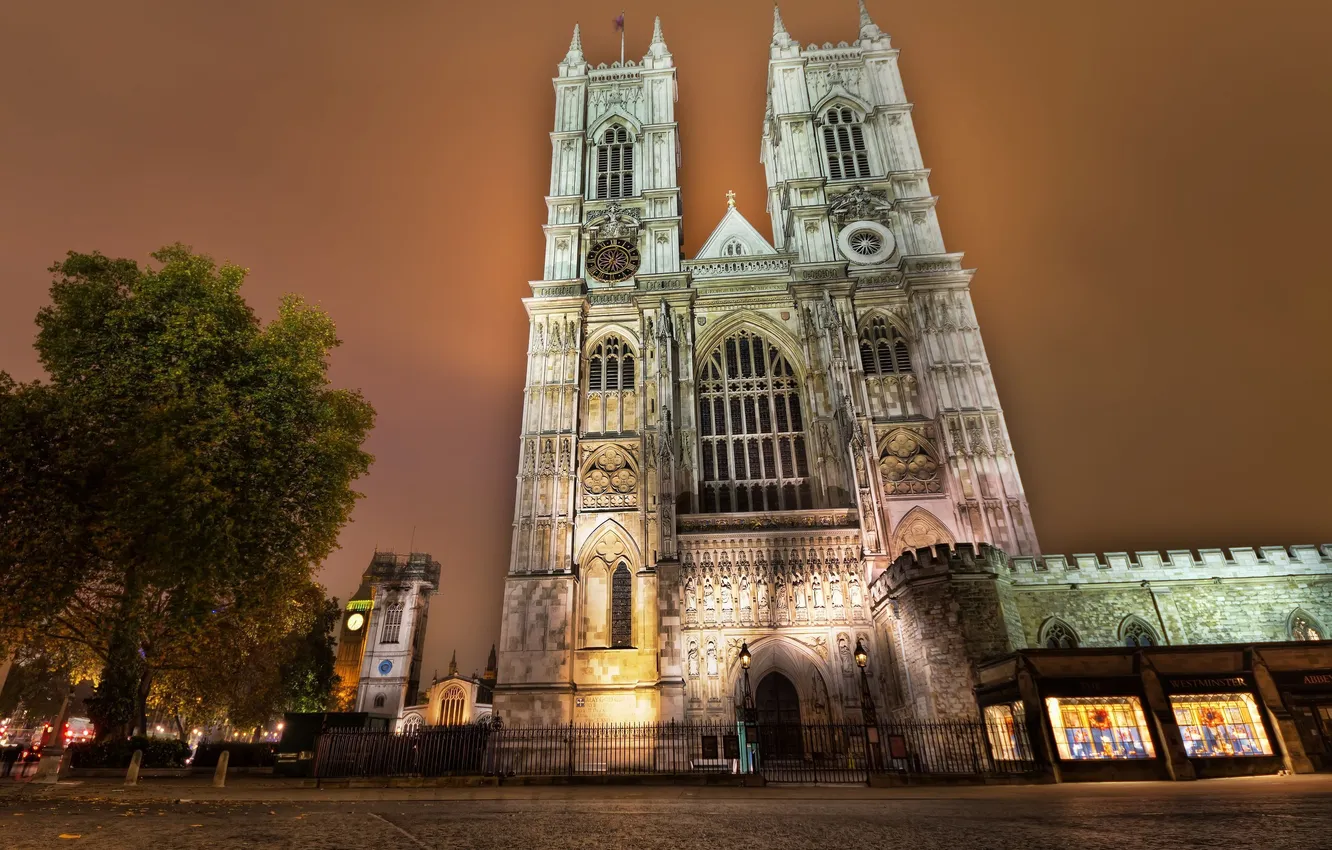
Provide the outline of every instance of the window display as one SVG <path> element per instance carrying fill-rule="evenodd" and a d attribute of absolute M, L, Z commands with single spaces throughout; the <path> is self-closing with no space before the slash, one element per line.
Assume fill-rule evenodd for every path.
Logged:
<path fill-rule="evenodd" d="M 1273 751 L 1269 742 L 1253 696 L 1247 693 L 1176 695 L 1170 698 L 1177 724 L 1180 730 L 1186 752 L 1189 757 L 1227 757 L 1272 755 Z"/>
<path fill-rule="evenodd" d="M 1156 755 L 1139 699 L 1131 696 L 1118 697 L 1051 697 L 1046 700 L 1047 710 L 1060 757 L 1067 760 L 1150 759 Z"/>
<path fill-rule="evenodd" d="M 989 706 L 984 709 L 987 734 L 994 758 L 998 760 L 1026 760 L 1031 758 L 1028 746 L 1025 725 L 1025 706 L 1020 701 L 1006 704 Z"/>

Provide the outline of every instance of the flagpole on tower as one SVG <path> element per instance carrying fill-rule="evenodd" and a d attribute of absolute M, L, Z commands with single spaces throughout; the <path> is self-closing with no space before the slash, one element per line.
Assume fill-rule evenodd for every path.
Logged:
<path fill-rule="evenodd" d="M 620 27 L 621 42 L 620 59 L 620 64 L 622 68 L 624 65 L 624 43 L 625 39 L 624 32 L 624 10 L 622 10 L 619 21 Z"/>

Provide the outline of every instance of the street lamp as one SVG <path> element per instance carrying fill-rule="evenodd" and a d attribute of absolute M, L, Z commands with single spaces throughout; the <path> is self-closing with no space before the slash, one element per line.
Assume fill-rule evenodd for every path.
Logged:
<path fill-rule="evenodd" d="M 860 668 L 861 690 L 861 704 L 866 733 L 866 742 L 871 768 L 877 768 L 877 754 L 878 732 L 876 711 L 867 678 L 866 667 L 868 660 L 868 653 L 863 642 L 863 638 L 858 638 L 854 653 L 855 660 Z"/>
<path fill-rule="evenodd" d="M 746 642 L 742 643 L 739 656 L 743 671 L 743 679 L 744 689 L 742 711 L 742 719 L 745 736 L 746 772 L 752 772 L 755 768 L 755 752 L 757 744 L 756 712 L 753 700 L 749 675 L 749 671 L 752 661 L 752 655 Z"/>

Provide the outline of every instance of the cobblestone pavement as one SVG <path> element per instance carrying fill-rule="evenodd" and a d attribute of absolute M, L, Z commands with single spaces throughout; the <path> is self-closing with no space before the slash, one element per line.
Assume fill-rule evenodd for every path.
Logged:
<path fill-rule="evenodd" d="M 168 802 L 116 800 L 112 789 L 85 792 L 83 800 L 67 794 L 29 793 L 0 796 L 0 847 L 15 850 L 56 847 L 167 848 L 421 848 L 671 848 L 884 848 L 971 850 L 978 848 L 1124 848 L 1206 847 L 1327 848 L 1332 830 L 1332 784 L 1273 779 L 1109 786 L 883 790 L 831 788 L 757 789 L 656 788 L 498 789 L 485 793 L 455 792 L 454 799 L 259 803 L 223 800 Z"/>

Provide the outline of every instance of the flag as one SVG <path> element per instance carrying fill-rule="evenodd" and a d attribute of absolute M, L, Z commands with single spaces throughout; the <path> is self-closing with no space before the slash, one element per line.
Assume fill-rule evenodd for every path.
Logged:
<path fill-rule="evenodd" d="M 624 30 L 624 13 L 622 12 L 613 22 L 616 31 L 622 33 Z"/>

